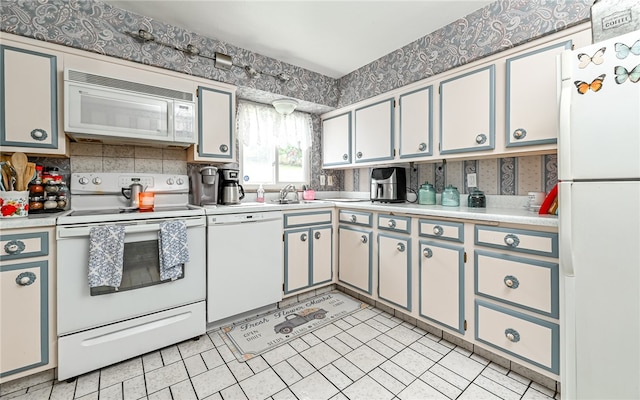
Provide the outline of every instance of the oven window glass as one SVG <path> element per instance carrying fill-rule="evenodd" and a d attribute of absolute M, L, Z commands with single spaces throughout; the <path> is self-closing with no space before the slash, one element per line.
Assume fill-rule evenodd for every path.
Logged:
<path fill-rule="evenodd" d="M 121 285 L 118 289 L 108 286 L 103 286 L 90 288 L 91 296 L 122 292 L 159 284 L 173 282 L 169 280 L 160 281 L 159 260 L 159 240 L 150 240 L 148 241 L 142 241 L 125 243 L 124 249 L 123 266 L 123 276 Z M 184 278 L 185 272 L 185 268 L 183 268 L 183 272 L 179 279 Z"/>

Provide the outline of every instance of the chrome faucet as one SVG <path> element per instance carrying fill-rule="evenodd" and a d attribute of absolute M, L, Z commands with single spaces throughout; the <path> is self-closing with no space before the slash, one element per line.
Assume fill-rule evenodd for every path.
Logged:
<path fill-rule="evenodd" d="M 280 190 L 279 194 L 279 198 L 281 202 L 286 200 L 289 193 L 295 193 L 295 200 L 299 200 L 298 198 L 298 194 L 295 188 L 295 186 L 291 184 L 287 184 L 284 188 Z"/>

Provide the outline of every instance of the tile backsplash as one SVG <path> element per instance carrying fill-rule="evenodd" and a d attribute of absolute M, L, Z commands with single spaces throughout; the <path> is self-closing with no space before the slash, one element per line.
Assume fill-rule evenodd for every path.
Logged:
<path fill-rule="evenodd" d="M 543 191 L 548 193 L 557 182 L 557 157 L 554 153 L 549 155 L 514 157 L 490 159 L 441 162 L 436 163 L 411 164 L 407 171 L 409 189 L 417 190 L 419 186 L 426 181 L 434 184 L 437 192 L 441 193 L 446 185 L 451 184 L 459 189 L 460 193 L 470 193 L 465 176 L 469 173 L 477 173 L 477 187 L 488 195 L 525 195 L 531 191 Z M 369 191 L 369 179 L 371 168 L 362 168 L 345 171 L 344 186 L 344 191 Z"/>
<path fill-rule="evenodd" d="M 96 143 L 79 143 L 71 142 L 70 147 L 70 172 L 129 172 L 175 174 L 187 174 L 187 150 L 179 149 L 170 149 L 140 146 L 109 145 Z"/>

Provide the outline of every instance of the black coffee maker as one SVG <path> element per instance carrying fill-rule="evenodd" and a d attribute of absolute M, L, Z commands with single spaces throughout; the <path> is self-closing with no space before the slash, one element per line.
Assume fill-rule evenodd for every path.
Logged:
<path fill-rule="evenodd" d="M 229 163 L 223 165 L 218 169 L 219 179 L 218 190 L 219 188 L 218 203 L 221 204 L 227 205 L 234 204 L 239 204 L 245 195 L 243 188 L 239 183 L 239 168 L 237 163 Z"/>

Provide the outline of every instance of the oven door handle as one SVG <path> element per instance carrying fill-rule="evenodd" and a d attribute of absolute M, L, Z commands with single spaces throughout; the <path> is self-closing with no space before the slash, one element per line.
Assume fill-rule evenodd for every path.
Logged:
<path fill-rule="evenodd" d="M 57 238 L 88 237 L 92 226 L 83 226 L 81 227 L 59 227 L 57 230 Z M 137 233 L 158 232 L 160 231 L 160 223 L 138 224 L 133 224 L 117 224 L 120 225 L 125 225 L 125 234 Z M 206 221 L 202 217 L 197 219 L 186 219 L 184 220 L 188 229 L 194 227 L 205 226 Z"/>

